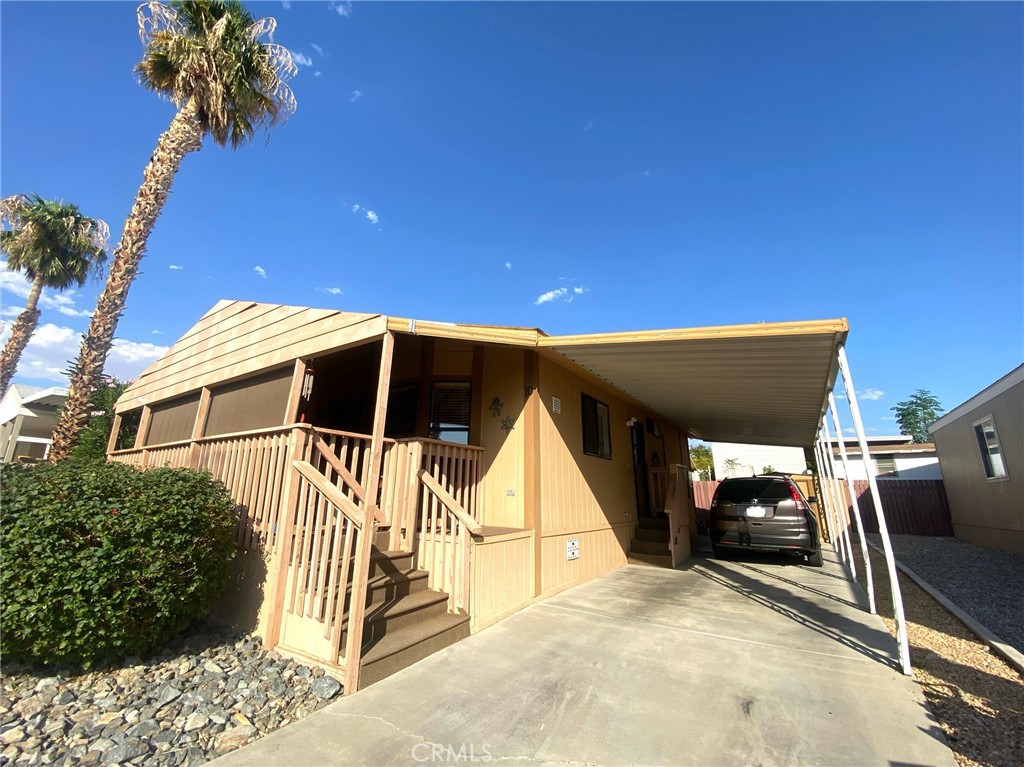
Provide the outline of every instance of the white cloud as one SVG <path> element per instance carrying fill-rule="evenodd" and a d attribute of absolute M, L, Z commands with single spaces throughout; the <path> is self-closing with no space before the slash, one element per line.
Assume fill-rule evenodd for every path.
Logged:
<path fill-rule="evenodd" d="M 592 120 L 588 120 L 584 123 L 583 130 L 586 131 L 590 131 L 594 126 L 594 121 Z"/>
<path fill-rule="evenodd" d="M 853 427 L 845 427 L 843 431 L 848 434 L 852 434 L 851 435 L 856 433 L 856 429 Z"/>
<path fill-rule="evenodd" d="M 896 417 L 894 416 L 883 416 L 882 415 L 881 420 L 890 421 L 896 421 Z"/>
<path fill-rule="evenodd" d="M 167 267 L 171 270 L 184 270 L 185 267 L 181 265 L 176 264 L 172 264 Z"/>
<path fill-rule="evenodd" d="M 862 400 L 875 401 L 879 400 L 884 396 L 885 392 L 879 389 L 869 388 L 862 391 L 858 391 L 857 394 Z"/>
<path fill-rule="evenodd" d="M 379 220 L 379 216 L 375 211 L 371 210 L 366 210 L 366 218 L 374 225 L 378 224 Z"/>
<path fill-rule="evenodd" d="M 322 72 L 318 70 L 314 72 L 314 77 L 318 77 L 317 78 L 322 76 Z"/>
<path fill-rule="evenodd" d="M 362 97 L 362 92 L 357 89 L 351 92 L 350 98 L 350 102 L 354 103 L 354 102 L 358 100 Z"/>
<path fill-rule="evenodd" d="M 329 287 L 321 287 L 317 289 L 320 291 L 331 295 L 338 296 L 343 295 L 343 291 L 340 287 L 334 286 Z"/>
<path fill-rule="evenodd" d="M 282 5 L 285 11 L 286 10 L 290 10 L 292 5 L 290 1 L 288 0 L 282 0 Z"/>
<path fill-rule="evenodd" d="M 71 289 L 61 292 L 57 292 L 50 289 L 44 289 L 39 298 L 38 306 L 42 309 L 53 309 L 66 316 L 73 317 L 90 317 L 92 312 L 88 310 L 81 310 L 76 308 L 76 301 L 77 291 Z M 21 298 L 27 298 L 31 290 L 31 284 L 23 273 L 7 269 L 7 262 L 3 260 L 0 264 L 0 284 L 3 290 L 7 291 Z"/>
<path fill-rule="evenodd" d="M 547 291 L 539 296 L 534 303 L 538 305 L 553 301 L 560 300 L 566 303 L 572 303 L 576 296 L 589 292 L 589 288 L 582 286 L 576 286 L 572 287 L 562 287 Z"/>
<path fill-rule="evenodd" d="M 315 43 L 311 43 L 311 47 L 321 56 L 324 56 L 324 49 L 319 45 Z"/>
<path fill-rule="evenodd" d="M 313 63 L 312 59 L 299 51 L 291 51 L 292 60 L 298 65 L 307 67 L 312 65 Z"/>
<path fill-rule="evenodd" d="M 534 303 L 535 305 L 539 305 L 562 298 L 568 293 L 568 289 L 563 287 L 548 291 L 538 296 Z"/>
<path fill-rule="evenodd" d="M 505 262 L 505 267 L 507 270 L 511 270 L 512 268 L 512 263 L 508 261 Z"/>
<path fill-rule="evenodd" d="M 652 175 L 651 174 L 650 170 L 645 170 L 644 169 L 643 174 L 645 177 Z"/>
<path fill-rule="evenodd" d="M 352 8 L 352 3 L 348 0 L 342 0 L 342 2 L 336 2 L 333 0 L 328 1 L 328 8 L 335 11 L 339 16 L 346 17 L 350 15 Z"/>
<path fill-rule="evenodd" d="M 267 273 L 265 269 L 261 266 L 254 266 L 253 271 L 257 273 L 261 278 L 266 279 L 267 277 Z"/>
<path fill-rule="evenodd" d="M 8 305 L 0 309 L 0 316 L 9 317 L 16 317 L 23 311 L 25 307 L 21 306 L 12 306 Z"/>
<path fill-rule="evenodd" d="M 73 329 L 51 323 L 44 323 L 39 326 L 31 338 L 19 362 L 16 378 L 45 380 L 67 385 L 68 379 L 65 371 L 73 365 L 78 356 L 83 335 Z M 123 380 L 134 378 L 155 359 L 167 351 L 169 347 L 143 342 L 136 342 L 115 338 L 103 372 Z"/>

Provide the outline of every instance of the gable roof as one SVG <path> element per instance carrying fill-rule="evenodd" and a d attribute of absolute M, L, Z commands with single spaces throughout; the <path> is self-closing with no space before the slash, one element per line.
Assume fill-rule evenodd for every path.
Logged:
<path fill-rule="evenodd" d="M 733 442 L 756 442 L 804 447 L 814 442 L 826 399 L 838 373 L 836 349 L 845 342 L 849 323 L 844 319 L 640 331 L 636 332 L 551 336 L 536 328 L 452 323 L 240 301 L 221 301 L 134 382 L 117 403 L 118 412 L 282 365 L 301 357 L 319 355 L 380 337 L 387 331 L 537 349 L 544 356 L 585 370 L 703 439 Z"/>

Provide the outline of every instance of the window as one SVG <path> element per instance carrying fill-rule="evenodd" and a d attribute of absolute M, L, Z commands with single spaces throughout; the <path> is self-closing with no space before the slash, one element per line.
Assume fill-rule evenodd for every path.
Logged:
<path fill-rule="evenodd" d="M 974 428 L 986 477 L 990 479 L 1005 479 L 1007 474 L 993 417 L 989 415 L 974 424 Z"/>
<path fill-rule="evenodd" d="M 582 393 L 583 447 L 585 454 L 607 459 L 611 459 L 610 415 L 608 405 Z"/>
<path fill-rule="evenodd" d="M 471 407 L 471 384 L 467 382 L 434 382 L 432 388 L 429 434 L 430 438 L 468 445 Z"/>
<path fill-rule="evenodd" d="M 894 456 L 884 456 L 875 459 L 877 471 L 877 475 L 885 476 L 889 478 L 898 478 L 898 473 Z"/>
<path fill-rule="evenodd" d="M 386 418 L 385 436 L 389 438 L 407 438 L 415 435 L 419 388 L 415 383 L 391 387 L 389 394 L 388 406 Z"/>

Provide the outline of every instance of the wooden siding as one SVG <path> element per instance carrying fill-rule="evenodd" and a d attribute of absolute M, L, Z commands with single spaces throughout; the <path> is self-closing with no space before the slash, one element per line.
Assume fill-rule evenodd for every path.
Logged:
<path fill-rule="evenodd" d="M 932 435 L 936 446 L 956 537 L 975 545 L 1003 550 L 1024 556 L 1024 383 L 1019 383 L 961 413 L 935 430 Z M 1006 480 L 990 480 L 986 477 L 973 424 L 990 414 L 993 418 L 1007 472 Z"/>
<path fill-rule="evenodd" d="M 481 487 L 480 520 L 483 525 L 525 528 L 524 509 L 525 488 L 524 479 L 525 427 L 523 388 L 524 353 L 522 349 L 488 346 L 482 350 L 484 361 L 481 406 L 472 416 L 480 422 L 481 446 L 485 448 Z M 501 403 L 500 411 L 496 413 L 490 408 L 496 397 Z M 504 419 L 511 419 L 512 430 L 503 429 Z"/>
<path fill-rule="evenodd" d="M 294 365 L 289 365 L 266 374 L 243 379 L 236 382 L 212 389 L 209 410 L 203 434 L 209 436 L 282 425 L 292 381 Z"/>
<path fill-rule="evenodd" d="M 643 422 L 654 414 L 606 386 L 602 387 L 547 358 L 539 357 L 539 436 L 534 449 L 539 450 L 540 560 L 540 592 L 547 593 L 624 565 L 637 520 L 634 474 L 628 418 L 635 417 Z M 583 454 L 581 396 L 584 392 L 609 405 L 612 452 L 609 460 Z M 674 438 L 678 444 L 678 433 L 659 419 L 665 436 L 664 448 L 660 439 L 656 441 L 659 449 L 668 452 L 669 441 Z M 579 539 L 581 554 L 578 560 L 566 560 L 566 541 L 571 538 Z M 560 413 L 554 413 L 553 397 L 560 399 Z"/>
<path fill-rule="evenodd" d="M 388 322 L 382 316 L 244 302 L 220 302 L 163 356 L 147 369 L 122 397 L 117 406 L 118 412 L 140 405 L 164 400 L 208 385 L 219 384 L 288 363 L 298 358 L 325 353 L 383 335 Z"/>
<path fill-rule="evenodd" d="M 144 445 L 149 446 L 190 439 L 192 435 L 201 396 L 198 392 L 188 396 L 154 406 L 151 413 L 148 427 L 144 436 Z"/>
<path fill-rule="evenodd" d="M 525 530 L 519 532 L 484 538 L 474 538 L 471 551 L 471 631 L 475 632 L 502 619 L 525 606 L 534 595 L 534 536 L 532 531 Z"/>

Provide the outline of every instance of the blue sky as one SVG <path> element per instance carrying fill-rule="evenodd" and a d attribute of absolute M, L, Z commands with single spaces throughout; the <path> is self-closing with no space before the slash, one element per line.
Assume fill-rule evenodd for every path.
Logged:
<path fill-rule="evenodd" d="M 269 136 L 235 152 L 211 143 L 185 159 L 129 297 L 108 370 L 123 377 L 137 373 L 222 297 L 456 321 L 537 326 L 553 334 L 842 317 L 850 319 L 849 353 L 867 425 L 878 434 L 896 432 L 889 408 L 917 388 L 928 388 L 950 409 L 1020 364 L 1024 355 L 1024 40 L 1024 6 L 1016 3 L 692 3 L 364 3 L 249 3 L 254 15 L 278 18 L 276 40 L 298 54 L 297 113 Z M 69 200 L 111 224 L 115 242 L 158 136 L 169 124 L 174 108 L 136 85 L 132 70 L 141 53 L 133 3 L 6 3 L 0 4 L 1 195 L 28 192 Z M 45 298 L 42 325 L 15 380 L 51 386 L 72 357 L 101 284 Z M 22 303 L 23 285 L 6 273 L 0 297 L 6 322 Z"/>

